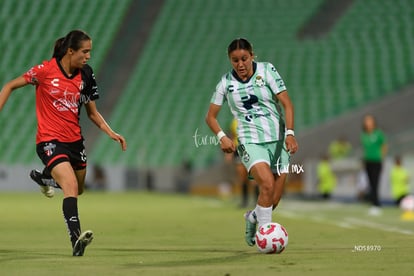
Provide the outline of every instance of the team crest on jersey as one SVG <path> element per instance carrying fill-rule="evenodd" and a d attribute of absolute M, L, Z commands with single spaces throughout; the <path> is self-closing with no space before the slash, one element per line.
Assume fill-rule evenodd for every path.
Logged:
<path fill-rule="evenodd" d="M 44 149 L 44 151 L 47 156 L 51 156 L 53 154 L 56 147 L 56 144 L 52 143 L 46 143 L 43 149 Z"/>
<path fill-rule="evenodd" d="M 259 74 L 257 77 L 256 75 L 255 83 L 257 86 L 262 87 L 266 84 L 265 83 L 263 79 Z"/>

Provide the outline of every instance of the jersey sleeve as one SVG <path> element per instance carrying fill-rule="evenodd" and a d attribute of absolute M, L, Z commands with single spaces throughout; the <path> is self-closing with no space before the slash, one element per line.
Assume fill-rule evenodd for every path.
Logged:
<path fill-rule="evenodd" d="M 92 68 L 88 65 L 87 64 L 81 69 L 82 79 L 84 83 L 84 86 L 81 93 L 86 96 L 85 99 L 84 103 L 88 103 L 89 101 L 93 101 L 99 98 L 98 88 L 97 85 L 95 77 Z"/>
<path fill-rule="evenodd" d="M 46 61 L 41 64 L 37 65 L 36 65 L 31 68 L 26 72 L 22 76 L 26 79 L 27 83 L 34 85 L 39 85 L 43 80 L 46 73 Z"/>
<path fill-rule="evenodd" d="M 210 103 L 222 106 L 223 104 L 226 100 L 226 96 L 225 94 L 226 90 L 225 83 L 222 79 L 217 85 L 216 88 L 215 92 L 214 92 L 212 97 Z"/>
<path fill-rule="evenodd" d="M 286 90 L 287 90 L 283 80 L 276 69 L 271 63 L 267 63 L 266 66 L 266 75 L 268 82 L 269 85 L 274 94 L 277 94 Z"/>

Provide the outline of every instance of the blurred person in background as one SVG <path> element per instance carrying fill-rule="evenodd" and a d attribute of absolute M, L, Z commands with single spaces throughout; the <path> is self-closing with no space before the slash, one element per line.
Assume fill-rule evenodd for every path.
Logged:
<path fill-rule="evenodd" d="M 107 189 L 107 181 L 106 177 L 105 170 L 102 166 L 98 164 L 94 164 L 92 167 L 92 176 L 88 184 L 87 182 L 85 188 L 86 189 L 94 190 L 99 191 L 103 191 Z"/>
<path fill-rule="evenodd" d="M 331 165 L 329 161 L 329 156 L 326 154 L 321 157 L 321 158 L 317 166 L 317 167 L 318 189 L 320 194 L 323 199 L 330 199 L 331 195 L 335 188 L 337 183 L 337 179 L 331 167 Z"/>
<path fill-rule="evenodd" d="M 93 232 L 89 230 L 82 233 L 78 213 L 78 196 L 83 193 L 85 182 L 87 160 L 79 120 L 81 106 L 85 105 L 87 115 L 92 122 L 111 138 L 120 143 L 122 150 L 126 150 L 126 142 L 124 138 L 112 130 L 98 111 L 95 102 L 99 97 L 97 86 L 92 68 L 87 63 L 91 56 L 92 41 L 89 35 L 80 30 L 73 30 L 64 37 L 58 39 L 55 43 L 53 55 L 51 59 L 33 67 L 22 75 L 6 83 L 0 92 L 0 111 L 2 109 L 10 95 L 14 90 L 30 84 L 36 87 L 36 105 L 37 125 L 36 146 L 37 154 L 44 164 L 45 168 L 42 173 L 33 169 L 30 174 L 31 178 L 41 187 L 41 191 L 48 197 L 53 197 L 54 191 L 52 185 L 62 189 L 64 197 L 62 207 L 64 217 L 72 246 L 72 256 L 83 256 L 86 246 L 93 240 Z"/>
<path fill-rule="evenodd" d="M 371 207 L 368 214 L 376 216 L 381 214 L 380 201 L 378 196 L 379 184 L 382 168 L 383 160 L 387 152 L 387 147 L 386 138 L 383 131 L 378 128 L 374 116 L 369 114 L 364 116 L 363 121 L 363 130 L 360 137 L 363 150 L 363 159 L 364 167 L 368 177 L 369 185 Z"/>
<path fill-rule="evenodd" d="M 409 173 L 407 169 L 402 165 L 401 157 L 399 156 L 395 156 L 394 160 L 394 164 L 392 168 L 391 167 L 390 177 L 391 189 L 391 193 L 396 205 L 399 205 L 402 199 L 410 193 L 409 178 Z"/>
<path fill-rule="evenodd" d="M 344 158 L 349 157 L 350 154 L 352 150 L 352 147 L 348 140 L 344 137 L 346 136 L 341 135 L 336 139 L 331 142 L 329 146 L 329 152 L 330 158 L 335 159 L 340 159 Z"/>
<path fill-rule="evenodd" d="M 245 213 L 246 232 L 245 239 L 249 246 L 255 245 L 255 238 L 256 228 L 272 221 L 272 212 L 279 203 L 284 189 L 284 185 L 288 172 L 290 154 L 294 154 L 299 148 L 294 135 L 294 109 L 285 85 L 277 70 L 271 63 L 263 62 L 258 62 L 254 60 L 253 48 L 249 41 L 243 38 L 232 40 L 227 50 L 228 56 L 233 69 L 222 76 L 211 99 L 210 105 L 206 117 L 206 122 L 219 141 L 222 151 L 226 153 L 233 153 L 236 149 L 236 145 L 224 132 L 217 121 L 217 117 L 225 100 L 238 123 L 237 131 L 239 143 L 237 147 L 240 157 L 248 173 L 252 176 L 259 186 L 259 195 L 255 209 Z"/>

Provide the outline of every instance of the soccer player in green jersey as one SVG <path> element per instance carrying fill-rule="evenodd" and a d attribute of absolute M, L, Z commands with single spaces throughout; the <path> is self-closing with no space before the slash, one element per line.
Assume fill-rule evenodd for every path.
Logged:
<path fill-rule="evenodd" d="M 255 245 L 255 237 L 256 227 L 272 221 L 272 211 L 279 203 L 288 171 L 290 154 L 295 153 L 298 149 L 298 145 L 294 136 L 294 108 L 282 79 L 273 65 L 266 62 L 255 62 L 252 45 L 246 39 L 240 38 L 232 41 L 228 47 L 228 56 L 233 69 L 221 78 L 212 97 L 208 112 L 206 116 L 206 122 L 212 131 L 216 134 L 223 152 L 230 153 L 236 150 L 234 142 L 225 134 L 217 121 L 217 117 L 222 105 L 226 100 L 233 115 L 237 119 L 238 125 L 237 129 L 239 142 L 237 150 L 246 169 L 259 185 L 260 189 L 256 208 L 245 213 L 246 227 L 246 241 L 249 246 Z"/>
<path fill-rule="evenodd" d="M 372 206 L 369 211 L 369 214 L 376 216 L 381 215 L 380 201 L 378 195 L 383 160 L 388 150 L 388 148 L 385 134 L 377 126 L 376 120 L 372 114 L 366 114 L 363 119 L 363 130 L 360 137 L 363 150 L 363 160 L 366 173 L 368 177 L 370 189 L 370 199 Z"/>

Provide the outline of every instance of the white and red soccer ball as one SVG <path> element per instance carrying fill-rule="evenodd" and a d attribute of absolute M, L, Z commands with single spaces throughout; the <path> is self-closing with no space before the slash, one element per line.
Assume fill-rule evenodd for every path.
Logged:
<path fill-rule="evenodd" d="M 288 234 L 285 228 L 281 225 L 275 222 L 271 222 L 263 225 L 257 230 L 255 238 L 256 243 L 258 250 L 262 253 L 271 254 L 275 253 L 280 254 L 287 247 L 288 243 Z"/>

